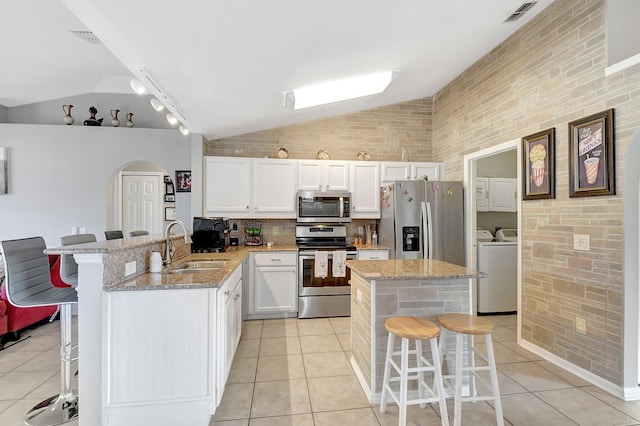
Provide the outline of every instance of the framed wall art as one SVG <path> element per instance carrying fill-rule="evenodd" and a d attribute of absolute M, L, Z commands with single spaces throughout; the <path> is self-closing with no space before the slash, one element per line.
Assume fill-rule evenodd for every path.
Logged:
<path fill-rule="evenodd" d="M 175 194 L 174 187 L 173 183 L 165 183 L 165 194 Z"/>
<path fill-rule="evenodd" d="M 551 199 L 555 198 L 555 127 L 522 138 L 523 162 L 523 200 L 547 199 Z"/>
<path fill-rule="evenodd" d="M 176 192 L 191 192 L 191 170 L 176 170 Z"/>
<path fill-rule="evenodd" d="M 176 208 L 174 207 L 165 207 L 165 221 L 169 221 L 176 220 Z"/>
<path fill-rule="evenodd" d="M 615 195 L 614 133 L 613 128 L 613 108 L 599 113 L 573 121 L 569 123 L 569 197 L 582 197 L 602 195 Z"/>
<path fill-rule="evenodd" d="M 167 202 L 175 202 L 175 194 L 165 194 L 164 197 L 164 201 Z"/>

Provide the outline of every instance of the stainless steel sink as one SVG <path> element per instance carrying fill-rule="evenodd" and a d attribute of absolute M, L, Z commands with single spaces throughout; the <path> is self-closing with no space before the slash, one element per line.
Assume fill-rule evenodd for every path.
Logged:
<path fill-rule="evenodd" d="M 209 260 L 201 259 L 191 261 L 183 262 L 171 267 L 166 273 L 181 274 L 187 273 L 208 272 L 213 272 L 218 270 L 225 266 L 228 260 L 222 259 Z"/>

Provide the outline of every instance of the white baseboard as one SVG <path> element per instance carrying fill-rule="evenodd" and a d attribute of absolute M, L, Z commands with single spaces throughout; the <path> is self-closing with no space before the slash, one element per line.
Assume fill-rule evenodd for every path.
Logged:
<path fill-rule="evenodd" d="M 545 350 L 525 340 L 521 340 L 520 345 L 531 352 L 556 365 L 620 399 L 627 401 L 636 400 L 640 399 L 640 389 L 636 388 L 632 390 L 615 384 L 596 375 Z"/>

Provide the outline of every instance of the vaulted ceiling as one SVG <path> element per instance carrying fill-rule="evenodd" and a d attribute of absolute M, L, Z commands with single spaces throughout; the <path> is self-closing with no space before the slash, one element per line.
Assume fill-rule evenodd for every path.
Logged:
<path fill-rule="evenodd" d="M 0 16 L 0 34 L 3 44 L 0 66 L 0 105 L 11 107 L 87 93 L 130 93 L 129 80 L 143 68 L 184 117 L 184 122 L 193 132 L 202 133 L 209 139 L 234 135 L 397 103 L 432 95 L 554 1 L 540 0 L 516 22 L 504 21 L 523 4 L 522 0 L 322 0 L 275 0 L 271 1 L 191 0 L 174 1 L 160 0 L 21 0 L 3 4 Z M 382 94 L 296 111 L 283 108 L 283 92 L 293 88 L 385 70 L 396 70 L 396 78 Z M 93 44 L 72 34 L 74 30 L 91 32 L 100 40 Z"/>

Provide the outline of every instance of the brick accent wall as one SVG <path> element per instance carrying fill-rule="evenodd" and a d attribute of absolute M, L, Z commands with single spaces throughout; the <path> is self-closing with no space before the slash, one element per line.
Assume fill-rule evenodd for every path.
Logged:
<path fill-rule="evenodd" d="M 605 78 L 604 69 L 607 65 L 605 18 L 606 4 L 604 0 L 574 0 L 556 2 L 437 93 L 434 99 L 434 135 L 433 160 L 446 163 L 447 179 L 463 179 L 463 155 L 552 127 L 556 128 L 556 199 L 522 202 L 523 227 L 522 232 L 523 276 L 522 338 L 582 368 L 616 384 L 622 384 L 623 308 L 623 160 L 630 141 L 640 128 L 640 65 Z M 568 122 L 610 108 L 615 108 L 615 158 L 617 195 L 569 199 L 568 194 Z M 573 250 L 573 234 L 591 235 L 591 252 Z M 574 329 L 576 315 L 587 319 L 587 335 L 577 334 Z"/>
<path fill-rule="evenodd" d="M 204 155 L 247 157 L 258 157 L 273 156 L 280 147 L 286 148 L 293 159 L 314 159 L 319 150 L 329 151 L 332 160 L 356 160 L 357 151 L 364 150 L 371 155 L 370 161 L 401 161 L 401 147 L 406 148 L 410 161 L 432 161 L 432 121 L 433 103 L 430 97 L 335 117 L 206 142 Z"/>

